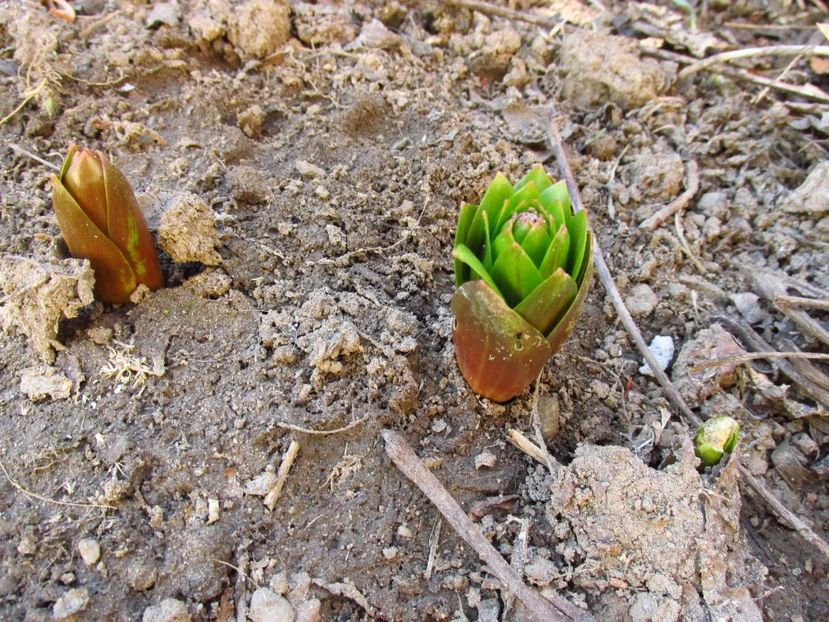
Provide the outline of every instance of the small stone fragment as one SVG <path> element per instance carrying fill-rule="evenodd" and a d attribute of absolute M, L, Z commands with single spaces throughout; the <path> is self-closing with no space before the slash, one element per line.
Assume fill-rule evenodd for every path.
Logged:
<path fill-rule="evenodd" d="M 475 466 L 476 470 L 480 470 L 480 469 L 485 467 L 490 468 L 494 467 L 497 461 L 497 457 L 491 452 L 487 450 L 485 450 L 479 454 L 475 458 Z"/>
<path fill-rule="evenodd" d="M 388 560 L 392 560 L 397 557 L 398 553 L 398 548 L 394 546 L 385 547 L 382 552 L 385 559 Z"/>
<path fill-rule="evenodd" d="M 131 588 L 139 592 L 148 590 L 154 586 L 156 582 L 158 574 L 157 570 L 153 562 L 147 559 L 136 559 L 131 562 L 127 568 L 126 574 L 127 582 Z"/>
<path fill-rule="evenodd" d="M 265 496 L 272 489 L 276 482 L 277 476 L 271 471 L 265 471 L 255 477 L 246 484 L 245 489 L 246 494 L 257 496 Z"/>
<path fill-rule="evenodd" d="M 57 600 L 53 606 L 53 619 L 58 620 L 64 620 L 68 619 L 84 610 L 87 606 L 89 601 L 89 594 L 87 588 L 76 588 L 68 591 Z"/>
<path fill-rule="evenodd" d="M 546 586 L 559 577 L 560 571 L 552 561 L 541 557 L 536 557 L 526 565 L 524 572 L 527 578 L 531 584 L 539 586 Z"/>
<path fill-rule="evenodd" d="M 99 543 L 94 538 L 84 538 L 79 541 L 77 548 L 80 555 L 85 565 L 92 566 L 96 564 L 100 559 L 101 551 Z"/>
<path fill-rule="evenodd" d="M 295 613 L 293 607 L 284 597 L 279 595 L 267 588 L 258 588 L 253 594 L 251 600 L 249 614 L 251 622 L 294 622 L 295 618 Z"/>
<path fill-rule="evenodd" d="M 212 498 L 208 498 L 208 513 L 207 524 L 209 525 L 214 523 L 218 521 L 220 517 L 220 505 L 218 499 Z"/>
<path fill-rule="evenodd" d="M 749 323 L 754 324 L 758 323 L 764 319 L 765 315 L 759 303 L 759 297 L 755 294 L 751 292 L 740 292 L 742 293 L 732 294 L 730 298 L 740 313 Z"/>
<path fill-rule="evenodd" d="M 272 591 L 283 596 L 288 593 L 289 589 L 287 574 L 284 569 L 273 575 L 269 583 L 269 586 Z"/>
<path fill-rule="evenodd" d="M 277 52 L 288 40 L 291 33 L 290 8 L 287 2 L 283 0 L 248 0 L 235 9 L 233 22 L 228 33 L 228 38 L 243 58 L 263 58 Z"/>
<path fill-rule="evenodd" d="M 215 217 L 211 208 L 199 197 L 191 193 L 183 192 L 171 196 L 161 217 L 158 234 L 160 246 L 168 253 L 173 261 L 180 263 L 198 262 L 210 266 L 216 266 L 222 263 L 221 256 L 214 250 L 220 244 L 215 225 Z"/>
<path fill-rule="evenodd" d="M 647 316 L 653 311 L 658 302 L 658 298 L 649 285 L 645 284 L 640 284 L 633 287 L 625 298 L 625 303 L 628 309 L 633 316 Z"/>
<path fill-rule="evenodd" d="M 668 367 L 673 359 L 675 348 L 673 340 L 670 336 L 657 335 L 652 340 L 648 348 L 658 363 L 661 371 L 665 371 Z M 646 361 L 643 366 L 639 368 L 639 372 L 644 375 L 651 376 L 655 375 Z"/>
<path fill-rule="evenodd" d="M 354 46 L 368 48 L 392 50 L 399 47 L 402 41 L 401 37 L 391 31 L 379 20 L 375 18 L 363 26 L 359 35 L 354 42 Z"/>
<path fill-rule="evenodd" d="M 254 104 L 238 114 L 237 119 L 239 126 L 245 134 L 250 138 L 256 139 L 261 137 L 262 129 L 266 120 L 267 116 L 266 112 L 259 105 Z"/>
<path fill-rule="evenodd" d="M 785 211 L 793 213 L 804 213 L 817 218 L 829 214 L 829 162 L 822 162 L 815 167 L 800 186 L 789 195 L 787 199 L 782 201 L 782 206 Z"/>
<path fill-rule="evenodd" d="M 56 400 L 68 398 L 71 394 L 72 384 L 71 380 L 55 367 L 42 365 L 26 368 L 21 371 L 21 379 L 20 390 L 33 402 L 49 399 Z"/>
<path fill-rule="evenodd" d="M 303 160 L 297 160 L 295 164 L 297 170 L 304 179 L 316 179 L 325 175 L 325 170 L 318 166 Z"/>
<path fill-rule="evenodd" d="M 296 606 L 295 611 L 295 622 L 321 622 L 321 600 L 314 598 L 303 601 Z"/>
<path fill-rule="evenodd" d="M 166 25 L 172 27 L 177 25 L 180 18 L 180 11 L 177 3 L 165 2 L 160 2 L 153 5 L 145 20 L 145 25 L 151 29 L 156 28 L 162 25 Z"/>
<path fill-rule="evenodd" d="M 191 618 L 186 606 L 183 602 L 173 598 L 167 598 L 157 605 L 149 606 L 144 612 L 142 618 L 142 622 L 191 622 Z"/>

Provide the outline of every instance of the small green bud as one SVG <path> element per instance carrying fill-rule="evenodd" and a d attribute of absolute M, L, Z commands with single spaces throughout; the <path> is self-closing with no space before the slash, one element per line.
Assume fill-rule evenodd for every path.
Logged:
<path fill-rule="evenodd" d="M 724 453 L 731 453 L 737 444 L 740 428 L 738 422 L 728 416 L 719 416 L 707 420 L 698 430 L 694 438 L 695 452 L 705 466 L 712 466 L 719 463 Z"/>

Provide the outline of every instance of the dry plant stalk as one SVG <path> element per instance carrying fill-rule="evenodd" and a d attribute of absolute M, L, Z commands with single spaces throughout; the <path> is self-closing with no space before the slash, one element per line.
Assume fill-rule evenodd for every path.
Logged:
<path fill-rule="evenodd" d="M 658 227 L 674 214 L 681 213 L 698 192 L 699 188 L 699 181 L 698 166 L 695 160 L 690 160 L 686 166 L 686 190 L 672 201 L 660 209 L 640 224 L 639 227 L 646 230 L 652 230 Z"/>
<path fill-rule="evenodd" d="M 264 498 L 264 504 L 272 511 L 278 501 L 291 469 L 300 448 L 299 444 L 296 440 L 292 440 L 288 448 L 283 455 L 277 474 L 277 478 L 273 486 Z"/>
<path fill-rule="evenodd" d="M 484 536 L 477 525 L 471 520 L 436 477 L 422 463 L 402 436 L 391 430 L 385 430 L 381 432 L 386 444 L 386 452 L 392 461 L 407 478 L 411 480 L 436 507 L 461 538 L 478 553 L 489 569 L 502 583 L 511 592 L 522 601 L 534 618 L 540 622 L 575 620 L 585 621 L 594 620 L 589 613 L 577 607 L 558 594 L 554 594 L 545 598 L 525 584 L 521 578 Z"/>

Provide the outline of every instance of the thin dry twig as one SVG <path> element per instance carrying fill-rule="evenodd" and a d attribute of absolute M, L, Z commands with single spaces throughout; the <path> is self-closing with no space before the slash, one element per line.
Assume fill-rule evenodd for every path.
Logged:
<path fill-rule="evenodd" d="M 777 45 L 771 46 L 753 47 L 719 53 L 693 63 L 679 72 L 678 79 L 683 80 L 696 73 L 718 63 L 747 58 L 754 58 L 762 56 L 810 56 L 814 55 L 821 56 L 829 56 L 829 46 L 795 45 Z"/>
<path fill-rule="evenodd" d="M 272 511 L 278 501 L 289 474 L 291 468 L 297 456 L 300 446 L 296 440 L 291 440 L 288 448 L 283 455 L 277 474 L 277 478 L 273 486 L 268 492 L 264 499 L 264 504 Z"/>
<path fill-rule="evenodd" d="M 690 202 L 696 195 L 699 190 L 699 180 L 698 165 L 695 160 L 690 160 L 686 165 L 686 190 L 669 203 L 649 217 L 638 226 L 642 229 L 652 230 L 658 227 L 669 218 L 676 213 L 680 213 Z"/>
<path fill-rule="evenodd" d="M 520 431 L 516 429 L 508 429 L 507 434 L 507 440 L 518 449 L 541 464 L 547 467 L 547 462 L 546 457 L 543 451 Z"/>
<path fill-rule="evenodd" d="M 717 71 L 725 76 L 735 80 L 740 80 L 752 83 L 760 86 L 767 87 L 824 103 L 829 103 L 829 94 L 812 84 L 796 85 L 754 74 L 749 71 L 728 66 L 720 66 Z M 646 55 L 687 65 L 694 64 L 697 59 L 671 51 L 645 46 L 640 46 L 640 51 Z"/>
<path fill-rule="evenodd" d="M 37 86 L 24 95 L 24 98 L 18 106 L 7 115 L 0 120 L 0 126 L 4 124 L 17 114 L 21 110 L 34 98 L 38 95 L 41 90 L 46 86 L 48 80 L 44 79 Z"/>
<path fill-rule="evenodd" d="M 789 62 L 782 72 L 779 73 L 775 79 L 777 81 L 783 80 L 794 67 L 803 57 L 803 55 L 797 55 Z M 752 100 L 752 104 L 757 105 L 763 100 L 770 91 L 770 87 L 766 87 Z"/>
<path fill-rule="evenodd" d="M 779 295 L 774 300 L 777 304 L 786 306 L 812 308 L 825 311 L 829 311 L 829 300 L 818 300 L 806 297 L 786 295 Z"/>
<path fill-rule="evenodd" d="M 689 371 L 694 372 L 713 367 L 717 367 L 731 363 L 739 363 L 748 362 L 758 359 L 774 359 L 778 358 L 797 359 L 806 359 L 829 360 L 829 354 L 808 352 L 791 352 L 769 351 L 767 352 L 755 352 L 719 358 L 701 362 L 693 366 Z"/>
<path fill-rule="evenodd" d="M 44 502 L 62 506 L 92 509 L 108 509 L 117 510 L 118 508 L 110 505 L 93 503 L 71 502 L 52 499 L 28 490 L 11 477 L 2 461 L 0 461 L 0 468 L 8 481 L 12 486 L 25 495 Z"/>
<path fill-rule="evenodd" d="M 665 373 L 656 362 L 638 328 L 624 303 L 607 266 L 600 248 L 594 237 L 593 255 L 597 274 L 629 335 L 648 364 L 666 395 L 682 414 L 688 423 L 698 428 L 702 423 L 701 419 L 692 411 Z M 751 475 L 742 464 L 738 464 L 739 471 L 744 482 L 761 497 L 782 520 L 787 523 L 807 541 L 829 558 L 829 545 L 807 524 L 787 508 L 758 480 Z M 550 145 L 556 156 L 562 176 L 565 180 L 574 211 L 584 210 L 579 190 L 576 184 L 565 153 L 558 129 L 558 120 L 554 118 L 550 121 L 548 134 Z M 760 349 L 767 351 L 772 349 L 766 345 Z"/>
<path fill-rule="evenodd" d="M 448 0 L 447 4 L 461 8 L 465 8 L 471 10 L 481 13 L 505 18 L 510 20 L 519 21 L 549 28 L 555 28 L 562 20 L 535 15 L 525 11 L 519 11 L 487 2 L 472 0 Z"/>
<path fill-rule="evenodd" d="M 589 613 L 577 607 L 558 594 L 551 593 L 546 599 L 525 584 L 515 571 L 497 551 L 481 532 L 478 526 L 471 520 L 436 477 L 422 463 L 402 436 L 391 430 L 385 430 L 381 432 L 386 444 L 386 453 L 403 474 L 415 484 L 437 508 L 446 520 L 463 540 L 476 551 L 492 573 L 501 581 L 503 585 L 521 600 L 535 619 L 542 622 L 569 620 L 594 620 Z"/>
<path fill-rule="evenodd" d="M 369 412 L 358 419 L 353 421 L 345 426 L 339 428 L 328 430 L 318 430 L 306 428 L 285 422 L 279 421 L 275 422 L 275 425 L 280 428 L 286 429 L 305 434 L 321 436 L 337 434 L 348 431 L 362 424 L 374 416 L 375 412 Z"/>
<path fill-rule="evenodd" d="M 14 143 L 7 143 L 8 146 L 14 151 L 50 168 L 51 169 L 58 172 L 60 171 L 60 166 L 56 165 L 25 149 Z"/>

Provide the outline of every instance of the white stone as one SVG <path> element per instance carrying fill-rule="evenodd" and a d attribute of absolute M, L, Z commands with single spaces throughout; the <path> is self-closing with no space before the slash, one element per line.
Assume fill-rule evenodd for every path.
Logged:
<path fill-rule="evenodd" d="M 829 162 L 822 162 L 815 167 L 802 184 L 785 199 L 781 201 L 782 207 L 786 212 L 805 213 L 818 217 L 829 213 Z"/>
<path fill-rule="evenodd" d="M 296 613 L 295 622 L 320 622 L 321 618 L 321 600 L 313 598 L 313 599 L 305 600 L 297 605 L 295 612 Z"/>
<path fill-rule="evenodd" d="M 763 320 L 765 315 L 759 303 L 759 297 L 755 294 L 751 292 L 743 292 L 732 294 L 730 298 L 740 313 L 749 323 L 754 324 Z"/>
<path fill-rule="evenodd" d="M 42 365 L 22 369 L 21 374 L 20 390 L 33 402 L 49 399 L 53 400 L 66 399 L 71 395 L 72 383 L 58 368 Z"/>
<path fill-rule="evenodd" d="M 648 347 L 649 350 L 656 360 L 661 371 L 665 371 L 673 360 L 675 350 L 675 346 L 671 336 L 656 335 L 653 339 Z M 654 376 L 653 372 L 647 362 L 645 362 L 639 369 L 639 373 L 649 376 Z"/>
<path fill-rule="evenodd" d="M 480 470 L 482 467 L 491 468 L 497 463 L 497 458 L 491 451 L 485 450 L 479 454 L 475 458 L 475 466 L 476 470 Z"/>
<path fill-rule="evenodd" d="M 57 600 L 53 606 L 53 618 L 56 620 L 65 620 L 84 610 L 87 606 L 89 601 L 89 594 L 87 588 L 76 588 L 68 591 Z"/>
<path fill-rule="evenodd" d="M 251 622 L 295 622 L 295 612 L 292 606 L 286 599 L 267 588 L 258 588 L 253 594 L 251 600 L 249 614 Z"/>
<path fill-rule="evenodd" d="M 633 287 L 625 298 L 625 304 L 630 312 L 634 316 L 647 316 L 653 311 L 658 302 L 658 298 L 651 288 L 646 284 L 640 284 Z"/>
<path fill-rule="evenodd" d="M 318 166 L 303 160 L 296 160 L 295 165 L 297 170 L 303 178 L 310 179 L 315 179 L 325 175 L 325 170 Z"/>
<path fill-rule="evenodd" d="M 183 602 L 173 598 L 164 599 L 160 604 L 148 607 L 144 612 L 142 618 L 142 622 L 191 622 L 191 618 L 186 606 Z"/>
<path fill-rule="evenodd" d="M 101 551 L 99 543 L 94 538 L 82 538 L 79 542 L 77 547 L 80 555 L 85 565 L 91 566 L 97 563 L 100 559 Z"/>

